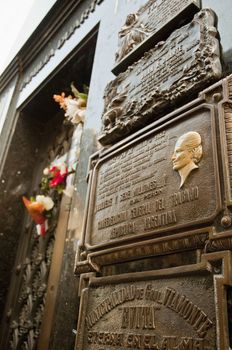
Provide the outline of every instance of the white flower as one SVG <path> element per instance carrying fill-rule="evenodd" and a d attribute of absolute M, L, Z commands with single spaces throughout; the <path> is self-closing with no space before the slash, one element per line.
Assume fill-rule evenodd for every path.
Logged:
<path fill-rule="evenodd" d="M 43 171 L 43 173 L 45 176 L 49 174 L 49 168 L 45 168 Z"/>
<path fill-rule="evenodd" d="M 75 124 L 83 123 L 85 118 L 86 110 L 84 109 L 77 109 L 75 116 L 74 116 L 71 121 L 74 125 Z"/>
<path fill-rule="evenodd" d="M 86 107 L 84 107 L 80 108 L 80 104 L 78 101 L 78 100 L 71 99 L 65 98 L 66 108 L 67 106 L 65 116 L 69 120 L 74 124 L 76 124 L 83 123 L 84 121 Z"/>
<path fill-rule="evenodd" d="M 53 208 L 54 204 L 54 203 L 51 197 L 42 195 L 37 195 L 36 198 L 36 202 L 41 203 L 44 207 L 46 211 L 51 210 Z"/>

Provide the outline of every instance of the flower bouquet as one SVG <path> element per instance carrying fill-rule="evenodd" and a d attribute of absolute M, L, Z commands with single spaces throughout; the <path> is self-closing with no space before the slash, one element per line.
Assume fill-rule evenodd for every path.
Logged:
<path fill-rule="evenodd" d="M 54 205 L 54 203 L 51 197 L 42 195 L 38 195 L 34 198 L 29 199 L 24 196 L 23 197 L 23 202 L 28 212 L 32 219 L 36 224 L 36 229 L 39 236 L 44 236 L 48 228 L 48 219 L 51 215 L 51 211 Z"/>
<path fill-rule="evenodd" d="M 60 195 L 64 190 L 66 186 L 66 182 L 67 176 L 75 172 L 73 171 L 75 170 L 69 171 L 67 165 L 63 163 L 59 165 L 54 165 L 51 167 L 44 168 L 43 175 L 41 182 L 41 190 L 46 193 L 47 193 L 52 189 L 56 190 Z"/>
<path fill-rule="evenodd" d="M 74 170 L 70 171 L 65 163 L 58 165 L 53 165 L 44 169 L 43 174 L 40 185 L 41 192 L 44 194 L 38 195 L 29 199 L 23 196 L 23 202 L 29 214 L 36 225 L 36 229 L 39 236 L 44 236 L 48 228 L 48 219 L 52 217 L 52 210 L 58 198 L 57 198 L 56 194 L 60 195 L 62 193 L 66 191 L 70 192 L 70 188 L 66 188 L 66 180 L 68 175 L 74 173 Z"/>
<path fill-rule="evenodd" d="M 71 85 L 71 89 L 73 93 L 74 97 L 70 95 L 66 97 L 64 92 L 63 92 L 59 95 L 53 95 L 54 100 L 60 104 L 60 108 L 61 108 L 65 111 L 65 115 L 64 115 L 67 119 L 69 121 L 73 124 L 79 125 L 77 124 L 84 123 L 84 121 L 86 110 L 88 94 L 88 87 L 84 86 L 84 88 L 85 92 L 82 93 L 77 90 L 73 83 Z"/>

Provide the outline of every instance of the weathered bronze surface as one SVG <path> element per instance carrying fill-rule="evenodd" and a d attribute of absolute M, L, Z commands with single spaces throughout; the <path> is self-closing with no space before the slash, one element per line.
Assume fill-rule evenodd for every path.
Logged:
<path fill-rule="evenodd" d="M 117 74 L 134 62 L 137 57 L 144 51 L 154 47 L 155 42 L 156 43 L 172 31 L 177 24 L 181 22 L 183 24 L 184 20 L 191 14 L 192 16 L 200 7 L 200 0 L 171 0 L 173 1 L 165 0 L 160 1 L 154 0 L 150 0 L 146 5 L 139 9 L 138 13 L 129 14 L 126 19 L 125 23 L 119 32 L 119 37 L 118 50 L 116 54 L 116 65 L 113 70 L 113 73 Z"/>
<path fill-rule="evenodd" d="M 232 203 L 232 76 L 230 76 L 225 80 L 224 87 L 223 100 L 219 104 L 220 125 L 221 145 L 223 156 L 224 175 L 224 179 L 226 190 L 226 204 L 231 207 Z"/>
<path fill-rule="evenodd" d="M 145 241 L 141 241 L 134 243 L 125 244 L 122 246 L 118 246 L 105 249 L 99 251 L 89 252 L 87 255 L 87 260 L 83 261 L 76 261 L 75 274 L 79 275 L 83 273 L 94 272 L 102 272 L 105 266 L 121 263 L 121 267 L 124 262 L 151 257 L 156 257 L 165 256 L 181 252 L 187 252 L 188 256 L 190 256 L 189 250 L 195 251 L 198 249 L 204 250 L 209 252 L 213 251 L 230 249 L 232 245 L 232 239 L 226 239 L 222 240 L 218 234 L 218 241 L 211 241 L 215 234 L 212 228 L 208 227 L 204 227 L 204 228 L 164 237 L 154 238 Z M 176 264 L 179 259 L 175 259 Z M 187 263 L 190 263 L 189 258 Z"/>
<path fill-rule="evenodd" d="M 88 285 L 82 291 L 82 296 L 76 350 L 109 349 L 123 349 L 190 350 L 222 350 L 228 348 L 228 335 L 225 331 L 229 328 L 223 315 L 226 311 L 226 301 L 224 295 L 226 283 L 231 284 L 231 278 L 226 264 L 230 264 L 230 253 L 218 253 L 214 254 L 203 255 L 201 262 L 195 265 L 191 265 L 175 268 L 101 278 L 90 277 Z M 217 268 L 213 268 L 216 263 Z"/>
<path fill-rule="evenodd" d="M 139 259 L 158 256 L 199 249 L 206 252 L 231 250 L 232 244 L 232 211 L 231 207 L 232 201 L 231 162 L 231 126 L 232 104 L 232 76 L 228 76 L 200 93 L 197 99 L 159 120 L 105 151 L 96 154 L 91 158 L 89 171 L 90 205 L 86 211 L 86 223 L 84 227 L 84 234 L 81 242 L 75 269 L 76 274 L 91 272 L 100 272 L 104 271 L 104 266 Z M 100 231 L 99 240 L 104 239 L 92 247 L 92 231 L 93 223 L 96 219 L 95 214 L 103 215 L 105 210 L 112 210 L 112 216 L 117 213 L 118 205 L 106 208 L 102 208 L 98 214 L 94 210 L 96 203 L 96 188 L 99 174 L 101 174 L 102 165 L 107 165 L 113 157 L 123 154 L 124 150 L 143 142 L 149 136 L 155 135 L 157 130 L 161 131 L 166 129 L 165 121 L 170 121 L 168 125 L 178 127 L 179 123 L 188 116 L 192 115 L 191 109 L 198 110 L 201 116 L 201 105 L 207 103 L 209 110 L 215 110 L 216 132 L 213 137 L 219 148 L 216 158 L 218 163 L 215 168 L 220 182 L 220 196 L 223 201 L 222 207 L 220 198 L 207 202 L 199 200 L 191 203 L 203 213 L 206 207 L 217 201 L 218 205 L 218 216 L 206 226 L 201 224 L 188 225 L 185 229 L 180 228 L 176 229 L 175 225 L 172 225 L 142 234 L 140 230 L 137 234 L 127 232 L 123 227 L 119 229 L 118 238 L 106 240 L 111 236 L 105 233 L 123 224 L 112 226 Z M 201 137 L 201 144 L 197 148 L 199 157 L 198 167 L 191 171 L 180 189 L 180 193 L 192 178 L 202 170 L 202 165 L 206 158 L 204 140 L 201 133 L 195 129 L 194 117 L 191 131 L 197 132 Z M 169 156 L 166 161 L 172 172 L 170 179 L 176 187 L 181 185 L 181 171 L 175 169 L 171 160 L 177 143 L 189 130 L 180 131 L 175 140 Z M 162 172 L 162 176 L 166 174 L 165 162 L 159 163 L 159 168 L 154 163 L 155 174 Z M 176 210 L 186 213 L 185 207 L 191 206 L 190 202 L 183 202 Z M 132 190 L 127 170 L 124 178 L 128 191 Z M 130 201 L 123 201 L 124 209 L 130 213 Z M 115 180 L 117 182 L 118 160 L 114 168 Z M 204 199 L 208 194 L 208 187 L 204 187 Z M 120 190 L 115 182 L 117 190 L 114 195 L 120 194 Z M 202 177 L 211 177 L 210 172 Z M 172 194 L 167 187 L 168 197 Z M 141 216 L 133 221 L 142 220 Z M 177 122 L 176 117 L 182 115 Z M 163 124 L 163 130 L 158 126 Z M 154 203 L 158 197 L 153 197 Z M 105 202 L 106 207 L 111 203 Z M 138 180 L 141 174 L 138 172 Z M 210 153 L 215 151 L 211 148 Z"/>
<path fill-rule="evenodd" d="M 128 239 L 157 234 L 162 235 L 169 234 L 174 230 L 193 225 L 210 222 L 214 219 L 221 207 L 220 202 L 216 145 L 215 122 L 213 107 L 209 105 L 204 104 L 169 121 L 121 147 L 110 152 L 97 163 L 94 171 L 87 224 L 87 237 L 86 241 L 90 248 L 106 244 L 114 244 Z"/>
<path fill-rule="evenodd" d="M 173 32 L 171 36 L 165 41 L 157 44 L 155 48 L 149 51 L 137 62 L 122 73 L 114 80 L 107 85 L 105 92 L 105 108 L 102 118 L 103 128 L 99 140 L 103 144 L 111 144 L 128 134 L 158 117 L 160 117 L 165 110 L 170 110 L 173 105 L 181 102 L 183 98 L 188 99 L 191 91 L 191 96 L 221 76 L 221 66 L 219 56 L 219 46 L 217 38 L 216 40 L 217 31 L 214 25 L 215 17 L 212 11 L 207 9 L 200 12 L 196 15 L 191 23 Z"/>

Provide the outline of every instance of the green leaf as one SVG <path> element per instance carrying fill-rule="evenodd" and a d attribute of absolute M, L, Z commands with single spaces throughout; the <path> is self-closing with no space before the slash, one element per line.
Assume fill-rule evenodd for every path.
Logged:
<path fill-rule="evenodd" d="M 84 93 L 79 93 L 78 96 L 78 98 L 80 98 L 86 101 L 87 101 L 88 97 L 88 95 Z"/>
<path fill-rule="evenodd" d="M 84 91 L 83 93 L 79 92 L 77 88 L 75 86 L 73 82 L 71 84 L 71 90 L 74 95 L 74 97 L 78 99 L 79 98 L 81 98 L 85 100 L 86 101 L 87 101 L 89 88 L 87 85 L 83 85 L 83 89 Z"/>
<path fill-rule="evenodd" d="M 75 97 L 78 98 L 79 98 L 79 92 L 76 87 L 75 88 L 73 81 L 71 84 L 71 90 Z"/>

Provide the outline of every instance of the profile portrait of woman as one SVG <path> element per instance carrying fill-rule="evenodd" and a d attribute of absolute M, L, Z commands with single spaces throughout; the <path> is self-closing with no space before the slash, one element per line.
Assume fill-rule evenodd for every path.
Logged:
<path fill-rule="evenodd" d="M 192 131 L 186 133 L 179 137 L 175 145 L 174 152 L 172 156 L 173 170 L 178 171 L 181 179 L 180 188 L 182 187 L 190 173 L 195 169 L 198 169 L 198 164 L 201 159 L 203 154 L 201 137 L 199 133 Z"/>

